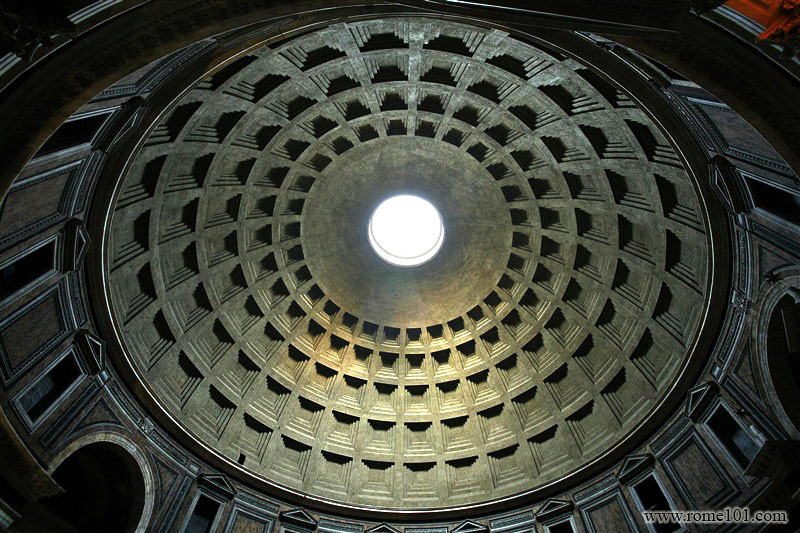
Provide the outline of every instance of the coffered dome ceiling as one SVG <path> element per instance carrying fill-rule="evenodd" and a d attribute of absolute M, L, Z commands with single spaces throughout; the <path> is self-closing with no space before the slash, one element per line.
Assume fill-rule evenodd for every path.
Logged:
<path fill-rule="evenodd" d="M 184 94 L 151 131 L 118 188 L 106 256 L 107 289 L 118 334 L 149 395 L 188 433 L 252 475 L 310 496 L 361 506 L 410 509 L 475 504 L 531 490 L 576 473 L 639 427 L 663 399 L 690 356 L 705 311 L 711 274 L 703 200 L 664 134 L 623 91 L 576 60 L 518 40 L 500 31 L 435 20 L 398 18 L 336 25 L 235 58 Z M 381 200 L 402 192 L 427 198 L 441 212 L 447 235 L 441 252 L 422 266 L 402 269 L 381 261 L 369 247 L 366 222 Z"/>

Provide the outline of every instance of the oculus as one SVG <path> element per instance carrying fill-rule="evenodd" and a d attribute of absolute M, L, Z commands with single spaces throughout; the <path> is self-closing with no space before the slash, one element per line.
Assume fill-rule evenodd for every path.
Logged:
<path fill-rule="evenodd" d="M 413 195 L 397 195 L 384 200 L 376 209 L 370 218 L 368 226 L 368 237 L 371 247 L 380 258 L 393 265 L 405 267 L 419 266 L 431 260 L 440 250 L 444 241 L 444 226 L 438 210 L 428 201 Z"/>

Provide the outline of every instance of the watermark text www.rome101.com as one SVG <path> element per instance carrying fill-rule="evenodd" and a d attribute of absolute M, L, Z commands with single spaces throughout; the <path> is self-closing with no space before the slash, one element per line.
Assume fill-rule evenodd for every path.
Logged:
<path fill-rule="evenodd" d="M 728 507 L 721 510 L 696 510 L 674 511 L 643 511 L 642 515 L 645 522 L 649 524 L 788 524 L 788 512 L 780 510 L 764 510 L 752 511 L 746 507 Z"/>

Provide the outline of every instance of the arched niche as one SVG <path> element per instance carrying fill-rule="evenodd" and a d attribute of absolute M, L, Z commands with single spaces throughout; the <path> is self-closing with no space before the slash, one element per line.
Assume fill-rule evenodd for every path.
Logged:
<path fill-rule="evenodd" d="M 63 493 L 40 500 L 42 506 L 75 530 L 83 532 L 145 531 L 153 510 L 153 477 L 144 455 L 131 441 L 119 434 L 89 435 L 72 443 L 57 456 L 50 470 L 52 478 L 64 489 Z"/>
<path fill-rule="evenodd" d="M 763 398 L 773 410 L 787 435 L 794 440 L 800 440 L 800 268 L 790 267 L 775 273 L 781 279 L 766 286 L 754 303 L 753 315 L 758 317 L 754 324 L 754 349 L 763 389 Z"/>
<path fill-rule="evenodd" d="M 766 333 L 767 362 L 771 384 L 781 408 L 796 431 L 800 430 L 800 289 L 792 287 L 780 297 L 769 316 Z"/>

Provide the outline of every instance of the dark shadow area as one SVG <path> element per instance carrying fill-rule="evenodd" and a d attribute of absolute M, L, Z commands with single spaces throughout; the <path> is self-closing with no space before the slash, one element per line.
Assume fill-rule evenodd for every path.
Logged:
<path fill-rule="evenodd" d="M 800 303 L 796 302 L 792 296 L 787 294 L 780 299 L 773 311 L 767 330 L 767 352 L 770 377 L 779 401 L 794 427 L 800 432 L 800 398 L 797 393 L 800 388 Z"/>
<path fill-rule="evenodd" d="M 101 442 L 87 445 L 70 455 L 55 471 L 52 477 L 66 492 L 40 501 L 43 506 L 75 529 L 82 532 L 125 532 L 134 530 L 143 512 L 145 491 L 144 480 L 138 465 L 132 456 L 115 444 Z"/>

